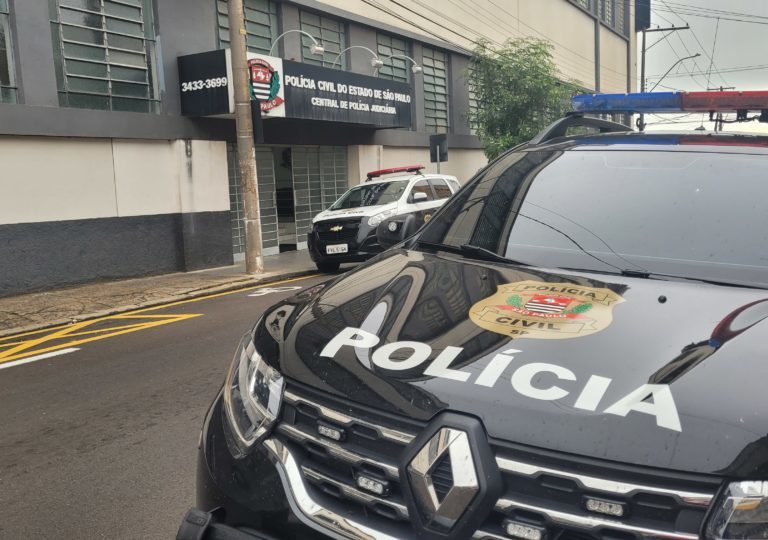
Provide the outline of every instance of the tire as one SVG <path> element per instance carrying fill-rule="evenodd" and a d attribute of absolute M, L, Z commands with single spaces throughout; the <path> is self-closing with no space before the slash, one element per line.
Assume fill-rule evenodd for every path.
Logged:
<path fill-rule="evenodd" d="M 338 271 L 341 263 L 335 262 L 317 262 L 316 265 L 319 271 L 325 273 L 334 273 Z"/>

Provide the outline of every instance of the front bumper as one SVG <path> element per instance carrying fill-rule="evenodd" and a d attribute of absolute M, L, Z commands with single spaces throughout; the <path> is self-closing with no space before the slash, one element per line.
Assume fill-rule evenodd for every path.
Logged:
<path fill-rule="evenodd" d="M 335 510 L 319 505 L 311 496 L 305 484 L 296 458 L 286 446 L 276 439 L 267 439 L 263 444 L 281 479 L 287 502 L 293 515 L 305 525 L 323 533 L 323 538 L 333 538 L 341 540 L 357 540 L 361 539 L 380 540 L 398 540 L 397 536 L 392 535 L 385 531 L 377 530 L 357 521 L 339 509 Z M 176 540 L 274 540 L 278 538 L 310 538 L 307 530 L 299 536 L 293 536 L 297 531 L 285 532 L 279 537 L 247 527 L 239 528 L 217 521 L 215 512 L 206 512 L 195 508 L 188 512 L 179 530 Z"/>
<path fill-rule="evenodd" d="M 198 465 L 198 508 L 213 513 L 192 515 L 197 534 L 178 537 L 184 540 L 303 539 L 382 540 L 417 537 L 409 508 L 403 502 L 398 463 L 421 429 L 413 423 L 304 388 L 299 393 L 288 386 L 280 422 L 272 435 L 242 459 L 234 458 L 226 441 L 228 427 L 222 413 L 222 400 L 220 395 L 205 419 Z M 493 509 L 469 538 L 476 540 L 508 540 L 502 526 L 506 518 L 530 520 L 562 540 L 619 538 L 637 540 L 660 538 L 671 540 L 696 540 L 711 500 L 721 482 L 715 478 L 686 475 L 679 478 L 668 471 L 628 469 L 619 464 L 578 460 L 566 455 L 547 455 L 493 441 L 491 447 L 505 487 Z M 352 468 L 390 480 L 388 496 L 376 497 L 357 489 L 350 473 Z M 620 521 L 585 511 L 583 502 L 585 495 L 623 503 L 628 515 Z M 327 441 L 315 434 L 318 421 L 337 424 L 348 430 L 343 443 Z"/>
<path fill-rule="evenodd" d="M 354 222 L 354 236 L 350 236 L 351 232 L 342 233 L 335 237 L 327 232 L 322 232 L 317 229 L 321 226 L 329 226 L 321 222 L 320 224 L 315 224 L 307 236 L 308 247 L 312 260 L 317 263 L 336 263 L 363 262 L 382 252 L 383 248 L 379 245 L 375 227 L 371 227 L 363 222 Z M 327 254 L 327 245 L 346 244 L 348 249 L 347 253 Z"/>
<path fill-rule="evenodd" d="M 330 538 L 342 540 L 396 540 L 401 537 L 383 527 L 375 528 L 359 520 L 363 515 L 341 502 L 337 504 L 320 503 L 314 499 L 301 473 L 300 458 L 276 436 L 266 439 L 247 457 L 240 460 L 233 458 L 226 444 L 222 411 L 223 401 L 220 394 L 205 420 L 199 452 L 197 487 L 197 508 L 190 511 L 179 529 L 178 540 L 268 540 L 282 539 L 323 540 Z"/>

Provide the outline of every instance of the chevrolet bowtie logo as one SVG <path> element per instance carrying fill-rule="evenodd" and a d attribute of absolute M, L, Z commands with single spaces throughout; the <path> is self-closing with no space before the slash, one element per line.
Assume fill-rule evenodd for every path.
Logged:
<path fill-rule="evenodd" d="M 329 230 L 333 232 L 339 232 L 343 230 L 343 226 L 341 225 L 338 225 L 331 227 Z"/>

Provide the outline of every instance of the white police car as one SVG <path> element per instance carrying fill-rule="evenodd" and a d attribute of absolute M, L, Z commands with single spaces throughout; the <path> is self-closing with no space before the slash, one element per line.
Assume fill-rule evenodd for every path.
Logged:
<path fill-rule="evenodd" d="M 377 228 L 384 220 L 397 216 L 414 215 L 414 225 L 420 225 L 429 220 L 434 212 L 460 188 L 456 177 L 442 174 L 422 174 L 423 165 L 412 165 L 369 172 L 365 182 L 348 190 L 331 207 L 315 216 L 312 229 L 308 234 L 308 245 L 311 257 L 320 271 L 329 272 L 336 271 L 341 263 L 364 261 L 383 250 L 377 239 Z"/>

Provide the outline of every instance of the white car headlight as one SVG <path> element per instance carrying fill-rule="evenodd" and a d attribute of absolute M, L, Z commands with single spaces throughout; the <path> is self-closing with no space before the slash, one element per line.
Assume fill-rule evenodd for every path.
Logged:
<path fill-rule="evenodd" d="M 397 209 L 389 209 L 374 215 L 368 218 L 367 224 L 372 227 L 376 227 L 385 219 L 389 217 L 393 216 L 397 213 Z"/>
<path fill-rule="evenodd" d="M 251 335 L 247 334 L 239 346 L 226 380 L 224 391 L 224 399 L 226 415 L 233 435 L 232 439 L 242 456 L 256 443 L 263 439 L 276 422 L 282 402 L 284 387 L 284 379 L 279 372 L 266 364 L 255 348 Z"/>
<path fill-rule="evenodd" d="M 705 535 L 706 539 L 713 540 L 768 539 L 768 481 L 743 481 L 730 483 L 716 502 L 706 526 Z"/>

